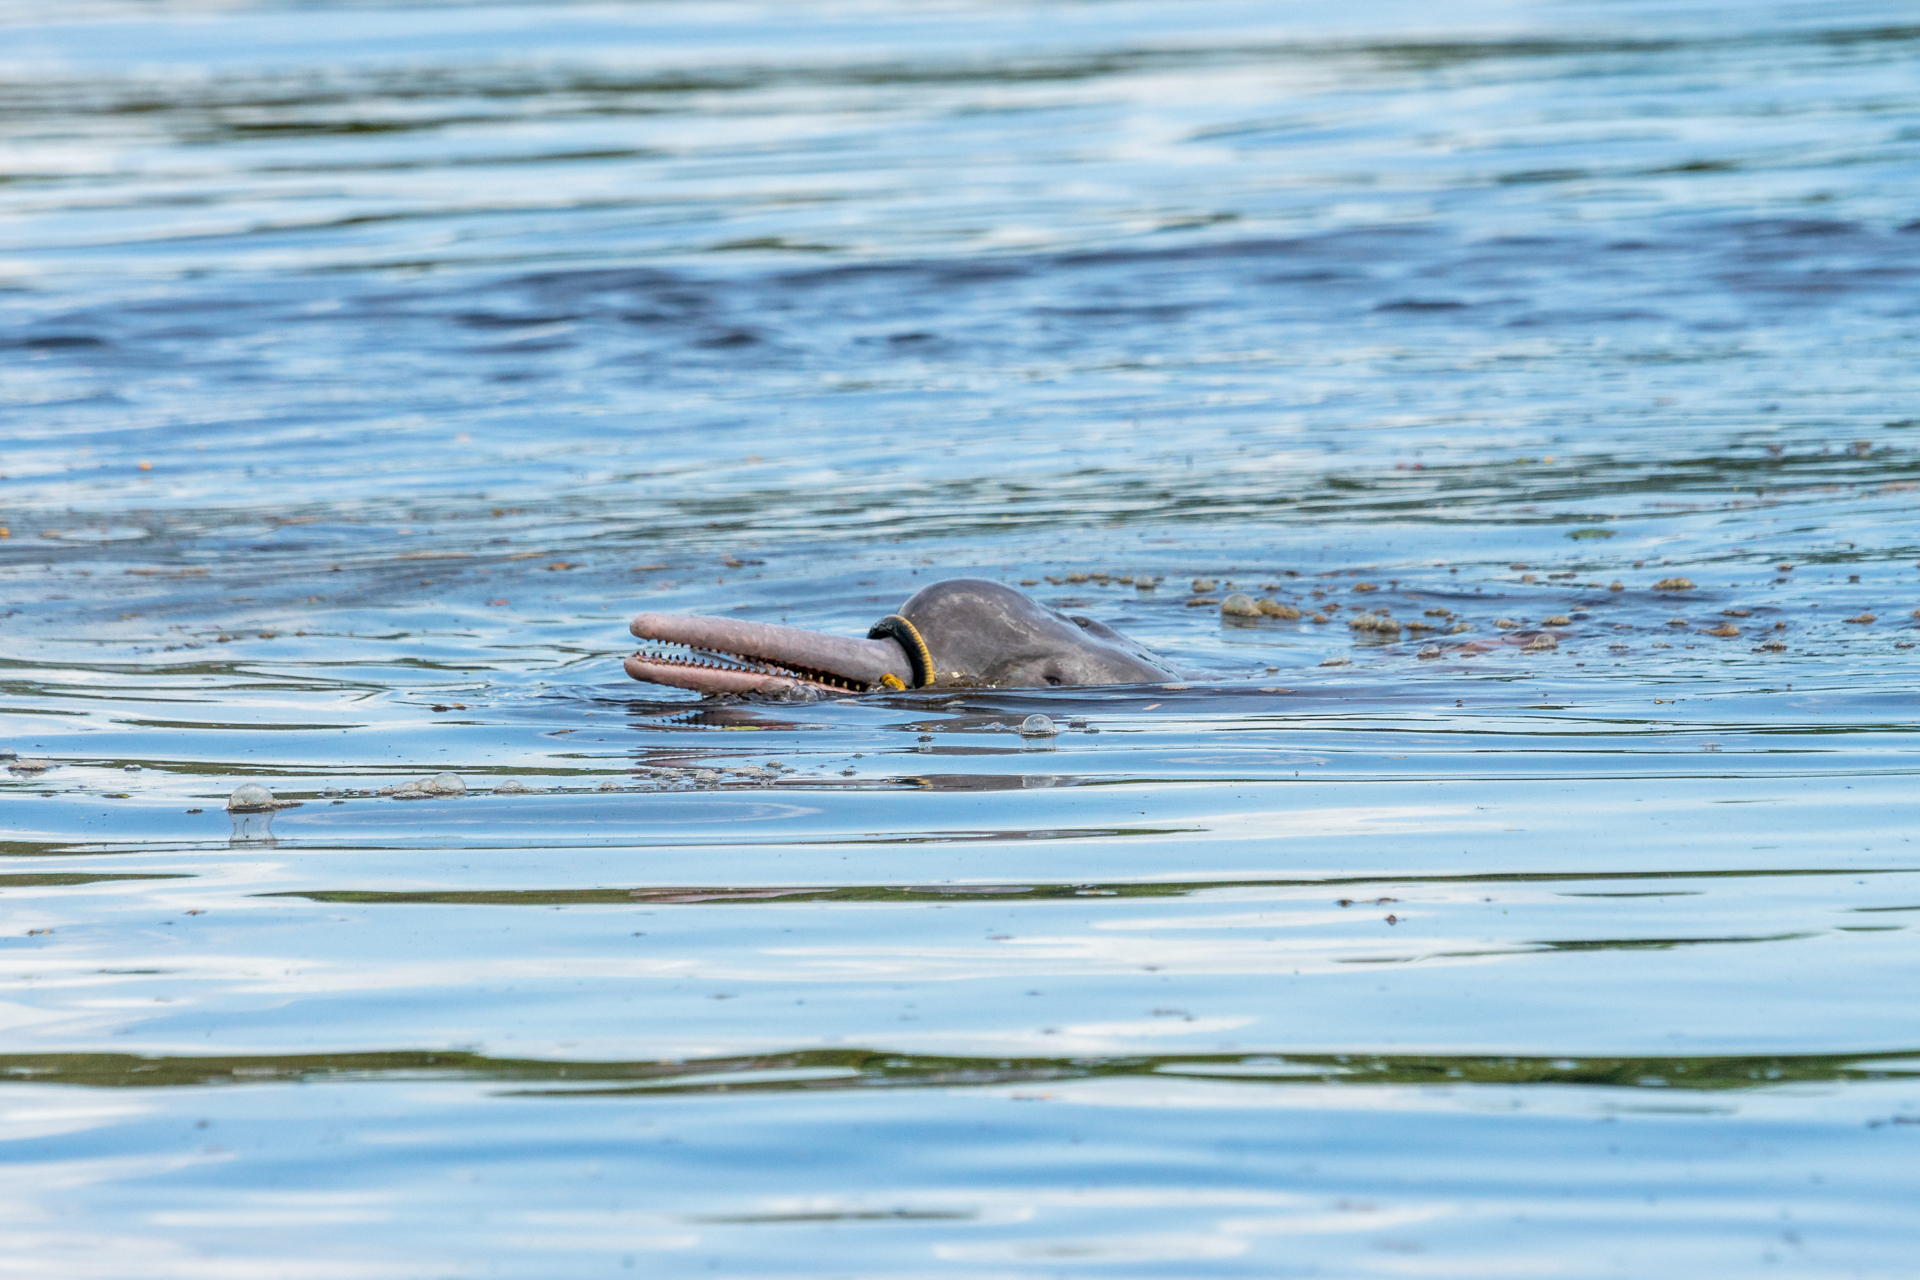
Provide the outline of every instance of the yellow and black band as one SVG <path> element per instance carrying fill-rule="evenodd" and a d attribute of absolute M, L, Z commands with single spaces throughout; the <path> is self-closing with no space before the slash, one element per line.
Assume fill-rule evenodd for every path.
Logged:
<path fill-rule="evenodd" d="M 899 643 L 907 655 L 912 666 L 914 688 L 926 687 L 932 683 L 935 675 L 929 649 L 917 628 L 903 616 L 895 614 L 885 617 L 871 628 L 867 639 L 892 639 Z"/>

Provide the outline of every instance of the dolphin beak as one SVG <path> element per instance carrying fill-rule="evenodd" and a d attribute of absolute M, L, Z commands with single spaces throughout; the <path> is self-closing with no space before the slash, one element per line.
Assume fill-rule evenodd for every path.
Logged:
<path fill-rule="evenodd" d="M 913 687 L 913 669 L 902 646 L 890 639 L 855 639 L 795 628 L 727 618 L 649 613 L 635 616 L 629 629 L 643 641 L 677 648 L 669 651 L 640 651 L 625 659 L 624 668 L 633 679 L 711 694 L 753 694 L 785 698 L 816 696 L 819 692 L 862 693 L 877 687 Z"/>

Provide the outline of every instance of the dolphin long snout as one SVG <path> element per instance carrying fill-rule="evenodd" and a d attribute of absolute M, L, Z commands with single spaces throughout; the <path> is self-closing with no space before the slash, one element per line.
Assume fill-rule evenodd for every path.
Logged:
<path fill-rule="evenodd" d="M 757 694 L 788 698 L 818 691 L 865 692 L 876 687 L 912 687 L 914 670 L 903 648 L 892 639 L 858 639 L 752 621 L 696 615 L 644 613 L 633 618 L 629 629 L 640 639 L 684 648 L 685 652 L 637 652 L 624 661 L 625 670 L 634 679 L 707 693 Z"/>

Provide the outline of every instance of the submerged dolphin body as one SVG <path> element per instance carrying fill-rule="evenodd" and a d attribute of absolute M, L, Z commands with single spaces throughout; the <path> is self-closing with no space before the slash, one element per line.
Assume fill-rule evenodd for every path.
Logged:
<path fill-rule="evenodd" d="M 639 652 L 625 659 L 624 668 L 633 679 L 703 692 L 805 698 L 821 693 L 933 687 L 1013 688 L 1153 682 L 1176 676 L 1160 659 L 1103 623 L 1054 611 L 997 582 L 957 578 L 923 588 L 861 640 L 751 621 L 692 615 L 640 614 L 630 628 L 642 640 L 686 647 L 687 653 Z"/>

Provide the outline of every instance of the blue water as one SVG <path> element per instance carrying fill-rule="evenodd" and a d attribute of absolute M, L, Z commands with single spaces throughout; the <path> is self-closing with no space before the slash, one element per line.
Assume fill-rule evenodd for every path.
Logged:
<path fill-rule="evenodd" d="M 84 3 L 0 5 L 0 748 L 0 1150 L 0 1275 L 36 1277 L 925 1276 L 1911 1276 L 1920 1230 L 1915 681 L 1920 625 L 1920 25 L 1897 3 L 794 3 Z M 1164 686 L 708 703 L 622 675 L 632 612 L 715 612 L 856 635 L 927 581 L 988 576 L 1122 628 L 1189 674 Z M 1223 617 L 1231 590 L 1297 605 L 1299 620 Z M 460 798 L 393 799 L 392 788 L 451 771 Z M 229 816 L 240 784 L 265 784 L 290 808 Z"/>

